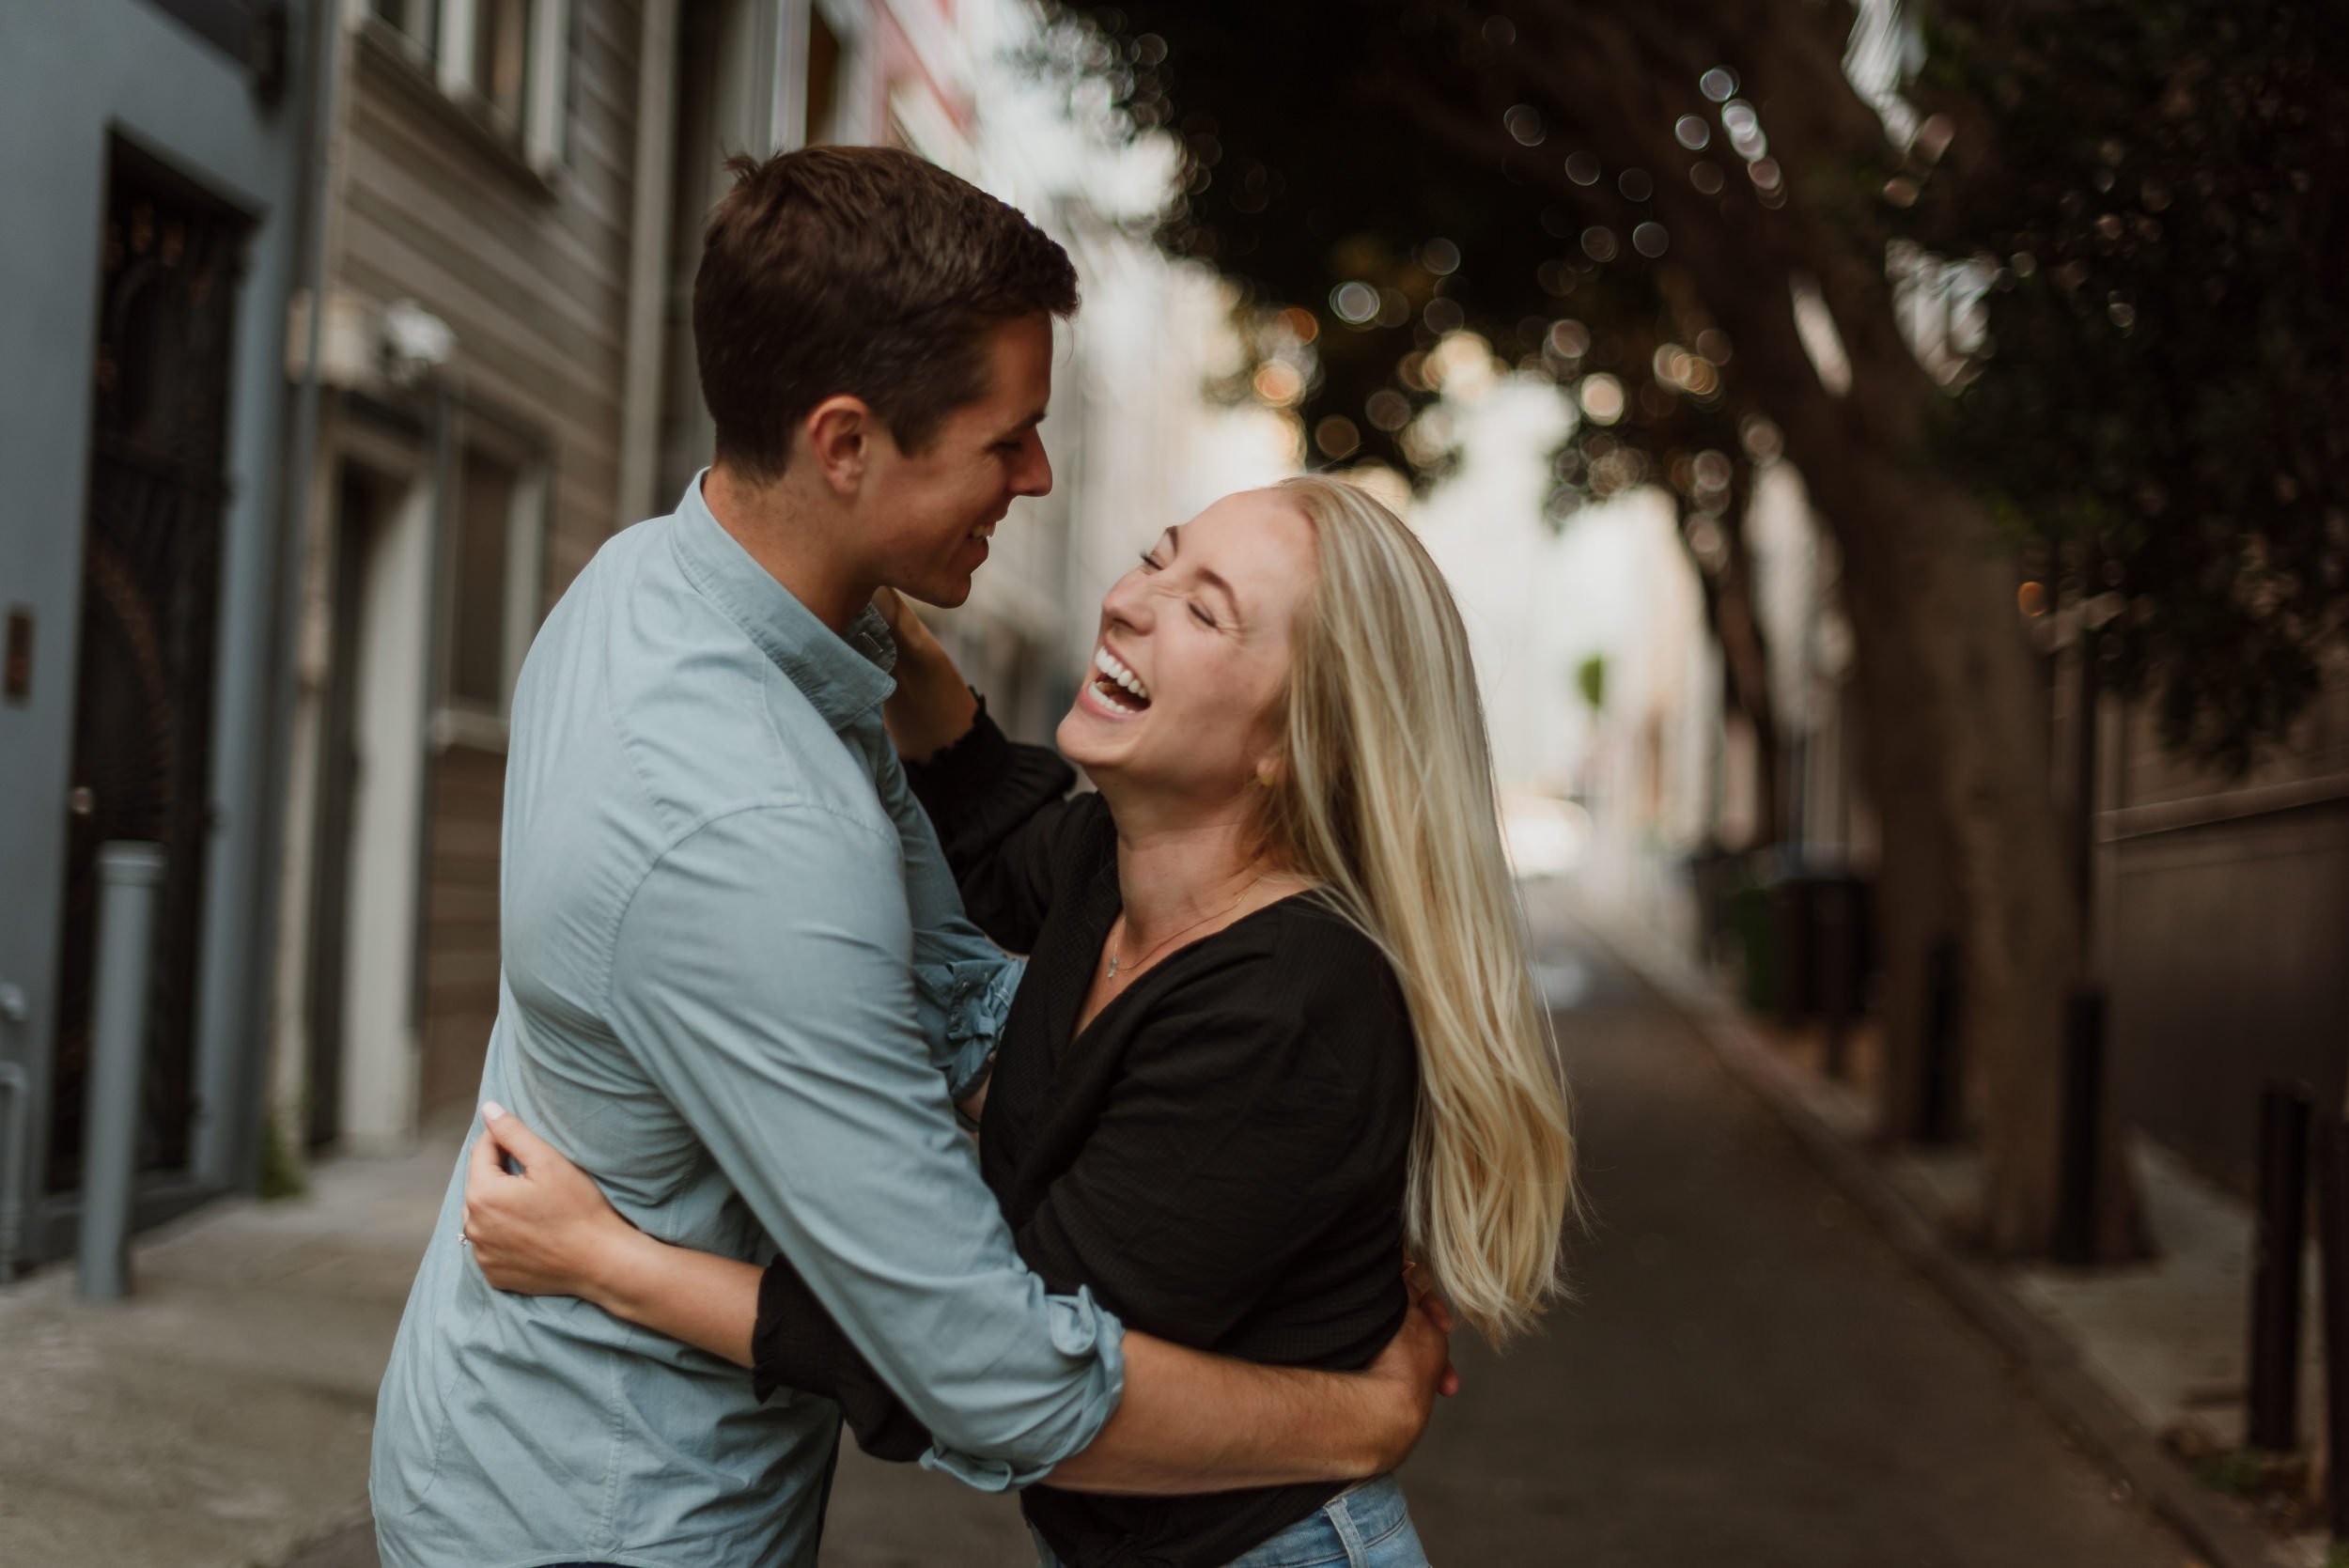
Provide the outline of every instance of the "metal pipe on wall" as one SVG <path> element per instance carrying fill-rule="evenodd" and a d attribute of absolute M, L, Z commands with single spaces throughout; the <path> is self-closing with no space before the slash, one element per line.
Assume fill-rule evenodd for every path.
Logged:
<path fill-rule="evenodd" d="M 657 496 L 661 417 L 662 334 L 668 289 L 669 223 L 674 168 L 675 89 L 677 66 L 677 0 L 646 0 L 641 23 L 633 212 L 628 298 L 620 465 L 614 528 L 623 528 L 658 512 L 664 498 Z"/>
<path fill-rule="evenodd" d="M 279 895 L 285 858 L 285 814 L 295 763 L 290 751 L 300 675 L 293 647 L 301 619 L 312 498 L 319 453 L 323 392 L 320 374 L 329 225 L 333 203 L 333 144 L 345 36 L 339 0 L 316 0 L 306 8 L 311 61 L 307 107 L 310 119 L 303 197 L 303 287 L 309 301 L 301 381 L 296 391 L 292 435 L 283 488 L 272 605 L 271 679 L 263 732 L 261 836 L 253 894 L 252 948 L 246 958 L 247 1015 L 268 1027 L 277 939 L 283 917 Z M 234 1141 L 235 1186 L 257 1186 L 268 1050 L 252 1050 L 239 1076 L 245 1135 Z"/>
<path fill-rule="evenodd" d="M 129 1247 L 138 1171 L 140 1110 L 149 994 L 152 984 L 155 912 L 167 863 L 161 845 L 109 840 L 97 854 L 99 891 L 90 1053 L 85 1106 L 78 1271 L 80 1294 L 89 1300 L 118 1300 L 129 1293 Z"/>

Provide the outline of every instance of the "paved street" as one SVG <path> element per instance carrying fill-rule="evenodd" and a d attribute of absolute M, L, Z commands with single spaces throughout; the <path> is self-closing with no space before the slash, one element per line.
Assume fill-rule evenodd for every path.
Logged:
<path fill-rule="evenodd" d="M 1579 1102 L 1594 1232 L 1576 1250 L 1581 1301 L 1504 1359 L 1464 1348 L 1465 1393 L 1446 1407 L 1404 1474 L 1431 1559 L 1441 1567 L 1682 1568 L 1713 1562 L 1749 1568 L 2167 1568 L 2191 1560 L 2182 1545 L 2072 1450 L 1987 1345 L 1831 1190 L 1766 1111 L 1717 1068 L 1704 1043 L 1564 913 L 1540 910 L 1549 950 L 1545 969 Z M 835 1491 L 825 1568 L 1027 1563 L 1024 1537 L 1008 1507 L 931 1476 L 850 1460 Z"/>
<path fill-rule="evenodd" d="M 1689 1024 L 1615 961 L 1555 896 L 1535 899 L 1544 971 L 1578 1095 L 1593 1230 L 1575 1251 L 1581 1301 L 1556 1314 L 1547 1333 L 1500 1360 L 1463 1342 L 1464 1395 L 1448 1405 L 1405 1474 L 1424 1538 L 1441 1568 L 1684 1568 L 1711 1563 L 1776 1568 L 2175 1568 L 2191 1555 L 2067 1443 L 1982 1338 L 1902 1263 L 1751 1096 L 1724 1075 Z M 879 1466 L 849 1452 L 834 1494 L 823 1568 L 1023 1568 L 1034 1560 L 1013 1505 L 910 1467 Z M 300 1568 L 373 1568 L 371 1542 L 356 1530 L 321 1545 Z"/>

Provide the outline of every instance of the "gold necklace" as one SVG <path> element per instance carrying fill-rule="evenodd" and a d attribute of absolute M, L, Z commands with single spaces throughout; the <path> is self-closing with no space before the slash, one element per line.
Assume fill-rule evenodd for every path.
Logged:
<path fill-rule="evenodd" d="M 1176 939 L 1236 909 L 1252 889 L 1272 874 L 1262 873 L 1242 887 L 1231 902 L 1174 933 L 1144 953 L 1141 958 L 1127 966 L 1129 973 L 1142 967 Z M 1113 980 L 1118 975 L 1121 960 L 1114 953 L 1109 958 L 1105 978 Z"/>

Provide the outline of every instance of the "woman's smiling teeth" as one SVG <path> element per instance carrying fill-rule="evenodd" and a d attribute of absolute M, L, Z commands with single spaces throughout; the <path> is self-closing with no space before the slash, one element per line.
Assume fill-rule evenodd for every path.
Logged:
<path fill-rule="evenodd" d="M 1097 675 L 1092 688 L 1103 706 L 1121 713 L 1137 713 L 1150 706 L 1148 688 L 1104 645 L 1097 648 L 1094 662 Z M 1118 693 L 1123 693 L 1130 701 L 1121 701 Z"/>

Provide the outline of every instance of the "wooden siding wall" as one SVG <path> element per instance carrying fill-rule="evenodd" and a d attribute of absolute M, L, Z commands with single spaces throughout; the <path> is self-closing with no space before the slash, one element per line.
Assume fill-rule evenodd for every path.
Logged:
<path fill-rule="evenodd" d="M 616 505 L 641 17 L 636 0 L 573 0 L 565 164 L 545 179 L 442 95 L 428 71 L 376 25 L 360 28 L 341 145 L 344 157 L 334 262 L 336 286 L 379 305 L 410 298 L 452 327 L 458 347 L 447 374 L 470 417 L 493 421 L 526 435 L 546 459 L 545 603 L 552 603 L 607 536 Z M 498 840 L 504 758 L 498 752 L 457 745 L 434 764 L 429 812 L 421 1110 L 471 1102 L 496 1002 Z"/>
<path fill-rule="evenodd" d="M 425 1006 L 419 1104 L 426 1113 L 442 1107 L 472 1104 L 477 1094 L 484 1052 L 497 1009 L 500 962 L 498 927 L 500 821 L 505 758 L 495 753 L 459 745 L 443 753 L 434 766 L 430 795 L 431 838 L 425 926 Z"/>
<path fill-rule="evenodd" d="M 2316 1094 L 2320 1116 L 2338 1113 L 2349 1082 L 2349 660 L 2335 666 L 2326 693 L 2286 745 L 2241 781 L 2217 776 L 2164 753 L 2148 714 L 2128 715 L 2117 810 L 2106 813 L 2112 1039 L 2118 1089 L 2130 1117 L 2207 1172 L 2248 1194 L 2253 1186 L 2258 1094 L 2267 1080 L 2302 1081 Z"/>

